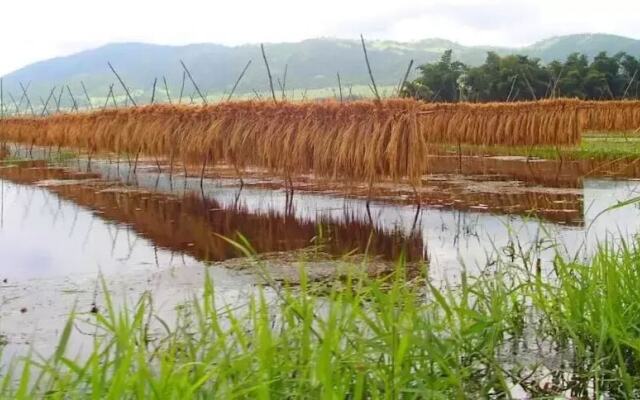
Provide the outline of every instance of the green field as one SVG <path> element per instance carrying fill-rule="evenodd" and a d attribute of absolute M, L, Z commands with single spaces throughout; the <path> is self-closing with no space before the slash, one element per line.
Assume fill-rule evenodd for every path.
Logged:
<path fill-rule="evenodd" d="M 469 154 L 503 155 L 516 156 L 527 156 L 553 160 L 561 158 L 575 160 L 611 160 L 628 158 L 632 159 L 640 157 L 640 136 L 636 133 L 586 133 L 582 138 L 580 145 L 575 147 L 551 146 L 536 146 L 532 147 L 518 146 L 483 146 L 461 145 L 462 153 Z M 449 146 L 446 151 L 457 153 L 458 149 L 456 146 Z"/>

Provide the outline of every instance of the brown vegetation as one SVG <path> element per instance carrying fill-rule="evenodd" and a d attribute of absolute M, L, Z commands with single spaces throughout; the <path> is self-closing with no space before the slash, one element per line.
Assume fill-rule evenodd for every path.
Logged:
<path fill-rule="evenodd" d="M 246 167 L 259 167 L 284 176 L 309 173 L 324 177 L 370 181 L 386 178 L 397 180 L 405 178 L 415 181 L 428 170 L 426 154 L 431 143 L 454 143 L 500 145 L 577 144 L 580 138 L 580 101 L 560 100 L 526 103 L 454 104 L 429 104 L 411 100 L 386 100 L 381 102 L 318 102 L 314 103 L 228 102 L 199 107 L 160 105 L 77 114 L 66 114 L 43 118 L 15 118 L 0 120 L 0 139 L 29 145 L 60 146 L 83 149 L 90 153 L 111 152 L 163 157 L 193 164 L 228 164 L 240 171 Z"/>
<path fill-rule="evenodd" d="M 636 131 L 640 130 L 640 101 L 630 100 L 622 100 L 618 101 L 594 101 L 584 102 L 584 109 L 583 128 L 589 131 L 608 132 L 621 132 Z"/>

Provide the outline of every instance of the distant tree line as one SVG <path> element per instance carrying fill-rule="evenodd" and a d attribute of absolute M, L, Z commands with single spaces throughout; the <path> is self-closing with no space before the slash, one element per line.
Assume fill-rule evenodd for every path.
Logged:
<path fill-rule="evenodd" d="M 484 64 L 476 67 L 469 66 L 452 58 L 452 50 L 447 50 L 438 62 L 419 66 L 420 76 L 416 79 L 406 84 L 403 90 L 405 96 L 429 101 L 448 102 L 466 101 L 477 102 L 521 101 L 563 97 L 596 100 L 625 99 L 638 99 L 640 95 L 640 59 L 622 52 L 609 57 L 606 52 L 601 52 L 590 61 L 586 55 L 574 52 L 564 61 L 554 61 L 545 65 L 539 59 L 521 55 L 512 55 L 502 56 L 490 51 Z"/>

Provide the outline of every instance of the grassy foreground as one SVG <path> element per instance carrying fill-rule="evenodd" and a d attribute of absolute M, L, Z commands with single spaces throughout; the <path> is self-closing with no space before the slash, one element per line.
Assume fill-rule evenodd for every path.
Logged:
<path fill-rule="evenodd" d="M 604 247 L 588 265 L 557 259 L 549 276 L 504 262 L 477 276 L 463 275 L 457 285 L 439 289 L 422 278 L 406 281 L 405 264 L 400 260 L 394 273 L 386 278 L 349 277 L 331 284 L 313 284 L 302 279 L 301 286 L 259 290 L 238 308 L 218 307 L 212 283 L 207 278 L 202 295 L 180 308 L 176 322 L 164 325 L 164 335 L 152 336 L 148 327 L 153 319 L 152 299 L 146 295 L 134 307 L 116 310 L 107 294 L 103 301 L 107 308 L 94 316 L 100 335 L 96 335 L 93 352 L 80 360 L 67 357 L 74 318 L 72 314 L 53 356 L 45 361 L 34 356 L 16 362 L 1 372 L 0 393 L 1 398 L 133 398 L 140 399 L 225 398 L 398 399 L 505 398 L 516 397 L 553 398 L 562 393 L 579 398 L 599 398 L 607 394 L 616 398 L 633 398 L 639 396 L 640 372 L 640 247 L 623 243 L 616 247 Z"/>

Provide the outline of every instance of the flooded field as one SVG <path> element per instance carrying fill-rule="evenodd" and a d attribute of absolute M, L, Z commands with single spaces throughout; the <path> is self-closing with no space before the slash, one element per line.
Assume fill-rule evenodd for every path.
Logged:
<path fill-rule="evenodd" d="M 304 268 L 312 280 L 325 280 L 347 273 L 342 260 L 357 266 L 367 258 L 366 273 L 375 277 L 393 269 L 394 262 L 404 255 L 413 274 L 426 273 L 432 282 L 446 286 L 456 286 L 463 272 L 478 274 L 500 261 L 520 263 L 524 268 L 549 270 L 557 253 L 583 261 L 604 240 L 634 237 L 639 231 L 640 208 L 632 205 L 607 212 L 606 217 L 598 217 L 603 210 L 640 194 L 640 184 L 633 166 L 623 167 L 570 163 L 495 157 L 462 159 L 462 169 L 453 165 L 461 160 L 445 157 L 434 161 L 433 173 L 424 177 L 419 188 L 377 184 L 369 201 L 366 187 L 329 186 L 308 177 L 295 181 L 292 194 L 281 181 L 256 173 L 240 180 L 224 170 L 210 170 L 202 182 L 199 176 L 169 175 L 165 167 L 146 159 L 134 168 L 128 162 L 102 159 L 82 159 L 53 164 L 40 160 L 25 160 L 23 156 L 6 160 L 0 168 L 0 248 L 6 259 L 0 266 L 0 287 L 2 298 L 0 333 L 4 344 L 4 361 L 33 349 L 47 355 L 58 338 L 72 307 L 81 315 L 73 343 L 78 355 L 91 346 L 91 335 L 85 336 L 93 313 L 103 310 L 103 291 L 98 276 L 102 276 L 120 304 L 136 301 L 144 292 L 153 294 L 156 314 L 174 319 L 176 307 L 201 292 L 205 274 L 213 278 L 218 302 L 237 306 L 265 280 L 265 274 L 276 281 L 298 282 L 300 268 Z M 267 270 L 256 270 L 256 264 L 225 239 L 240 240 L 240 233 L 247 239 Z M 604 173 L 593 172 L 599 166 Z"/>
<path fill-rule="evenodd" d="M 95 273 L 99 270 L 106 274 L 166 265 L 221 262 L 241 255 L 223 237 L 237 239 L 239 233 L 245 236 L 258 254 L 281 254 L 312 247 L 329 257 L 366 254 L 382 261 L 393 262 L 403 253 L 409 261 L 427 262 L 431 270 L 447 276 L 465 266 L 483 265 L 507 253 L 515 235 L 525 245 L 538 243 L 539 250 L 549 247 L 540 242 L 556 241 L 570 254 L 609 235 L 633 235 L 636 231 L 637 207 L 626 207 L 607 214 L 607 218 L 594 219 L 604 209 L 637 195 L 640 186 L 632 167 L 607 169 L 606 177 L 592 176 L 598 165 L 587 171 L 578 163 L 559 164 L 548 161 L 492 158 L 464 159 L 464 169 L 458 172 L 438 173 L 438 168 L 446 170 L 451 159 L 445 158 L 433 163 L 435 173 L 424 177 L 421 187 L 412 193 L 408 188 L 377 186 L 369 202 L 358 190 L 340 193 L 340 186 L 322 190 L 322 183 L 301 180 L 292 194 L 273 179 L 245 177 L 241 187 L 237 179 L 229 177 L 206 178 L 201 186 L 198 177 L 170 176 L 151 164 L 140 164 L 133 173 L 130 165 L 99 160 L 71 162 L 66 165 L 51 165 L 43 161 L 20 161 L 6 163 L 0 170 L 2 186 L 2 248 L 15 261 L 0 273 L 0 277 L 14 280 Z M 555 177 L 548 176 L 555 169 Z"/>

